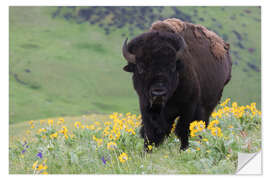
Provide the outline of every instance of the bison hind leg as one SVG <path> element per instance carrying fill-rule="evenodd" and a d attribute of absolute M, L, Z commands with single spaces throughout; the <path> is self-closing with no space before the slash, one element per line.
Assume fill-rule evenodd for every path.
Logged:
<path fill-rule="evenodd" d="M 208 122 L 209 124 L 209 119 L 211 112 L 211 110 L 206 110 L 206 108 L 201 105 L 198 105 L 196 109 L 195 117 L 194 120 L 199 120 L 197 121 L 203 120 L 205 123 L 207 128 Z"/>
<path fill-rule="evenodd" d="M 144 130 L 144 126 L 142 125 L 139 132 L 140 133 L 140 137 L 143 138 L 144 138 L 145 135 Z"/>

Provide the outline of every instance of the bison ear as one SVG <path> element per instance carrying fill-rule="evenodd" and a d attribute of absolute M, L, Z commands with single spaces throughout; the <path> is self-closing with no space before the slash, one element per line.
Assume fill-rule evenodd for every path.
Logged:
<path fill-rule="evenodd" d="M 127 72 L 134 72 L 135 70 L 135 64 L 133 64 L 129 63 L 129 64 L 123 67 L 123 70 Z"/>

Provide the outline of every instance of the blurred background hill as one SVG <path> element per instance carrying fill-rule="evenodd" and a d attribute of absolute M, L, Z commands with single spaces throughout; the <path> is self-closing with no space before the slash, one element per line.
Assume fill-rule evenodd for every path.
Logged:
<path fill-rule="evenodd" d="M 230 43 L 233 66 L 232 79 L 223 93 L 223 98 L 231 97 L 235 101 L 243 105 L 255 102 L 260 110 L 261 106 L 261 9 L 257 7 L 10 7 L 9 12 L 9 105 L 10 124 L 14 123 L 36 119 L 60 116 L 68 116 L 95 113 L 128 112 L 139 113 L 139 107 L 137 97 L 131 82 L 131 75 L 121 70 L 126 63 L 121 54 L 121 46 L 126 37 L 131 38 L 147 30 L 154 21 L 173 17 L 194 23 L 203 25 L 220 35 L 226 42 Z"/>

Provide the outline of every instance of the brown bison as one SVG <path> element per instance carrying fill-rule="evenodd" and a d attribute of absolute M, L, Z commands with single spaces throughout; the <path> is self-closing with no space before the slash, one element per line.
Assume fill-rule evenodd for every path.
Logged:
<path fill-rule="evenodd" d="M 133 85 L 139 97 L 140 109 L 142 116 L 142 126 L 140 131 L 141 135 L 144 139 L 144 147 L 147 152 L 149 144 L 159 145 L 170 132 L 173 124 L 176 118 L 180 117 L 176 125 L 175 132 L 181 141 L 181 145 L 180 149 L 184 150 L 188 147 L 189 127 L 190 123 L 195 120 L 204 120 L 207 126 L 211 114 L 215 107 L 221 99 L 223 88 L 229 81 L 231 77 L 231 69 L 232 65 L 229 50 L 229 45 L 213 32 L 200 25 L 193 24 L 176 19 L 166 19 L 168 20 L 154 22 L 149 31 L 136 37 L 127 44 L 127 40 L 123 43 L 122 53 L 128 63 L 123 69 L 128 72 L 133 72 Z"/>

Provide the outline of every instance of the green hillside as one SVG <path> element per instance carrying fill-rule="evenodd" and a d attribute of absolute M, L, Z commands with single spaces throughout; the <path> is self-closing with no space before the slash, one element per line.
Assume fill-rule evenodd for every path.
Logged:
<path fill-rule="evenodd" d="M 121 54 L 122 41 L 127 37 L 131 38 L 146 30 L 154 20 L 176 17 L 195 23 L 201 24 L 216 32 L 231 44 L 231 51 L 233 63 L 233 69 L 232 80 L 225 89 L 223 97 L 230 97 L 241 104 L 248 104 L 256 101 L 260 110 L 261 96 L 261 46 L 261 28 L 260 17 L 261 11 L 259 7 L 147 7 L 65 7 L 61 8 L 55 7 L 10 7 L 9 14 L 9 96 L 10 123 L 14 123 L 50 117 L 63 116 L 69 116 L 94 113 L 128 112 L 139 113 L 139 107 L 136 94 L 132 86 L 131 75 L 121 70 L 126 63 Z"/>

